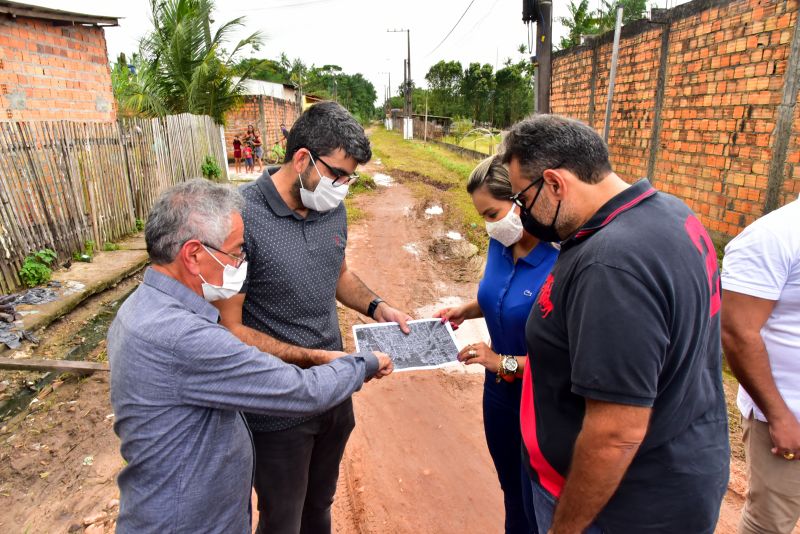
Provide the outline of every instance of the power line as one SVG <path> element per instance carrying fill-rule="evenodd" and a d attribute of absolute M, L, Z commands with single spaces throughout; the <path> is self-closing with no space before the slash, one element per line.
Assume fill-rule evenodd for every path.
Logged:
<path fill-rule="evenodd" d="M 469 4 L 464 11 L 461 16 L 456 23 L 447 34 L 439 44 L 432 50 L 428 53 L 426 57 L 429 56 L 439 48 L 443 44 L 456 28 L 469 10 L 473 4 L 475 0 L 471 0 Z"/>
<path fill-rule="evenodd" d="M 301 7 L 332 2 L 334 0 L 302 0 L 300 1 L 292 2 L 264 7 L 250 8 L 238 8 L 237 11 L 249 12 L 262 11 L 267 11 L 280 9 Z"/>

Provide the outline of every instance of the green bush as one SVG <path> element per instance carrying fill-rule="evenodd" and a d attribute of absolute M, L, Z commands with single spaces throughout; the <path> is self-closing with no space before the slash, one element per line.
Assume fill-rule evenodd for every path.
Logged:
<path fill-rule="evenodd" d="M 201 167 L 201 172 L 204 177 L 212 181 L 219 181 L 222 175 L 222 170 L 217 162 L 213 156 L 207 154 Z"/>
<path fill-rule="evenodd" d="M 463 118 L 459 118 L 454 120 L 450 128 L 450 134 L 454 136 L 459 145 L 461 141 L 468 132 L 473 129 L 473 124 L 471 120 Z"/>
<path fill-rule="evenodd" d="M 135 221 L 135 226 L 137 231 L 141 231 L 144 230 L 145 226 L 145 222 L 141 219 L 137 218 Z"/>
<path fill-rule="evenodd" d="M 106 251 L 115 251 L 120 249 L 120 246 L 115 243 L 110 242 L 106 242 L 105 244 L 104 242 L 103 250 Z"/>
<path fill-rule="evenodd" d="M 23 265 L 19 272 L 20 279 L 27 287 L 34 287 L 46 283 L 51 280 L 52 270 L 50 267 L 55 260 L 57 256 L 56 252 L 50 249 L 43 249 L 31 254 L 25 258 Z"/>

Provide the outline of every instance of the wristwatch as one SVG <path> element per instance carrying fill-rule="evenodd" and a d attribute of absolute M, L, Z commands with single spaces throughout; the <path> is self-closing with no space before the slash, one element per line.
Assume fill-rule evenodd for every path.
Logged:
<path fill-rule="evenodd" d="M 375 319 L 374 315 L 376 310 L 380 303 L 384 302 L 382 298 L 376 297 L 375 299 L 371 301 L 368 307 L 367 313 L 370 318 Z"/>
<path fill-rule="evenodd" d="M 519 368 L 518 362 L 514 356 L 500 355 L 501 359 L 496 380 L 498 383 L 502 379 L 510 383 L 516 379 L 516 373 Z"/>

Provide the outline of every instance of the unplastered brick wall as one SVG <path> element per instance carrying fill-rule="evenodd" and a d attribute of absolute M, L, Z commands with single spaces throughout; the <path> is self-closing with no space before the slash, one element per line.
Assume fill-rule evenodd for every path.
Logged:
<path fill-rule="evenodd" d="M 97 26 L 63 25 L 46 20 L 0 15 L 0 116 L 0 120 L 47 120 L 108 121 L 116 119 L 115 104 L 112 91 L 104 30 Z"/>
<path fill-rule="evenodd" d="M 265 152 L 273 145 L 280 140 L 280 124 L 284 123 L 289 130 L 297 117 L 296 106 L 294 102 L 260 95 L 245 96 L 243 103 L 234 110 L 226 113 L 225 135 L 228 157 L 231 161 L 233 157 L 233 136 L 237 134 L 241 136 L 247 131 L 247 126 L 251 124 L 260 131 Z"/>
<path fill-rule="evenodd" d="M 796 198 L 800 190 L 800 117 L 796 108 L 796 83 L 798 58 L 789 58 L 799 5 L 796 0 L 697 0 L 670 10 L 654 10 L 651 20 L 635 22 L 623 28 L 610 126 L 609 145 L 615 170 L 629 182 L 647 176 L 657 188 L 682 198 L 695 211 L 712 234 L 721 239 L 730 238 L 762 214 Z M 554 55 L 551 111 L 582 119 L 602 133 L 604 127 L 613 35 L 608 34 L 592 43 Z M 793 120 L 779 121 L 780 103 L 794 110 Z M 775 150 L 782 142 L 789 145 L 786 151 Z"/>

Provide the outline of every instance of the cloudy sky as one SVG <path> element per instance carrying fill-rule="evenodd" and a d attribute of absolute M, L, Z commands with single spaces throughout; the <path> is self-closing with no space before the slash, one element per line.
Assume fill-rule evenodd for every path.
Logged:
<path fill-rule="evenodd" d="M 378 0 L 217 0 L 216 22 L 228 21 L 239 16 L 245 16 L 245 26 L 239 37 L 260 30 L 265 36 L 265 43 L 257 57 L 277 58 L 283 51 L 292 58 L 299 57 L 308 65 L 338 64 L 347 73 L 359 72 L 372 81 L 380 99 L 388 82 L 387 72 L 391 72 L 392 86 L 397 89 L 403 78 L 403 60 L 406 56 L 406 33 L 387 33 L 388 29 L 411 29 L 412 77 L 419 86 L 424 86 L 424 76 L 431 65 L 441 60 L 459 60 L 465 65 L 472 61 L 501 66 L 506 58 L 519 59 L 518 46 L 529 41 L 527 28 L 521 20 L 522 1 L 518 0 L 404 0 L 397 2 Z M 73 11 L 120 17 L 120 26 L 106 29 L 109 57 L 114 58 L 121 52 L 135 52 L 139 38 L 151 28 L 148 0 L 32 0 L 28 3 Z M 566 32 L 557 18 L 568 14 L 566 0 L 554 0 L 554 43 Z M 660 7 L 683 2 L 679 0 L 655 0 Z M 589 0 L 592 8 L 598 7 L 600 0 Z"/>

